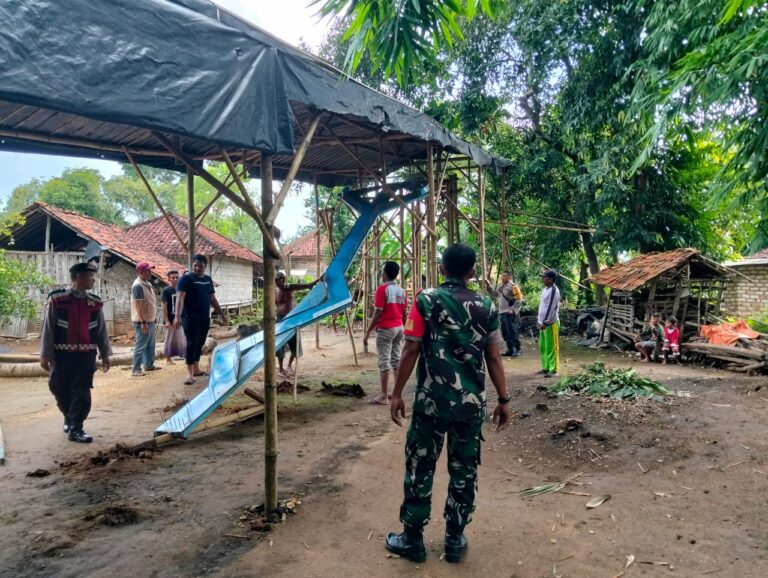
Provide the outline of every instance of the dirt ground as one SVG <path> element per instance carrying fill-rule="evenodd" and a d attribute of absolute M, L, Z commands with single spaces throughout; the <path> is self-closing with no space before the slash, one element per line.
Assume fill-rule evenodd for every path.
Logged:
<path fill-rule="evenodd" d="M 376 388 L 375 357 L 368 353 L 355 368 L 347 338 L 323 334 L 321 351 L 314 350 L 314 332 L 305 332 L 299 382 L 310 387 L 295 406 L 290 395 L 280 396 L 280 498 L 293 498 L 296 510 L 266 533 L 250 525 L 263 493 L 263 427 L 261 419 L 201 434 L 157 452 L 130 456 L 111 451 L 118 442 L 131 445 L 147 440 L 173 406 L 196 391 L 182 385 L 183 367 L 177 364 L 140 379 L 131 379 L 122 367 L 97 376 L 92 414 L 86 427 L 96 438 L 90 447 L 69 443 L 61 432 L 61 419 L 44 379 L 0 380 L 0 420 L 4 428 L 7 458 L 0 470 L 0 576 L 113 577 L 157 576 L 392 577 L 404 576 L 617 577 L 634 557 L 624 577 L 768 577 L 768 525 L 765 518 L 768 475 L 768 380 L 701 368 L 636 364 L 637 370 L 682 393 L 667 402 L 602 402 L 580 397 L 552 397 L 544 388 L 548 381 L 533 374 L 538 367 L 533 342 L 526 342 L 524 356 L 504 361 L 516 414 L 509 430 L 496 433 L 488 423 L 485 433 L 477 510 L 467 533 L 471 548 L 460 567 L 440 561 L 447 473 L 443 456 L 434 487 L 433 523 L 427 526 L 428 560 L 419 565 L 387 556 L 382 540 L 387 530 L 397 530 L 403 470 L 404 431 L 389 421 L 388 408 L 320 393 L 322 381 L 359 383 L 372 395 Z M 611 365 L 624 366 L 636 363 L 623 355 L 599 353 L 563 344 L 563 371 L 571 372 L 599 357 Z M 563 492 L 525 499 L 518 496 L 522 488 L 565 479 L 581 473 Z M 593 496 L 612 496 L 596 510 L 584 506 Z M 248 399 L 237 395 L 223 411 L 248 405 Z M 582 421 L 574 430 L 565 426 L 569 418 Z"/>

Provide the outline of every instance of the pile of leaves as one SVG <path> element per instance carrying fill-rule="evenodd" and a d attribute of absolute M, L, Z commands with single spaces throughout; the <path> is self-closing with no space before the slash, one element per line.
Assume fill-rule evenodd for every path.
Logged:
<path fill-rule="evenodd" d="M 608 397 L 613 399 L 630 400 L 640 397 L 647 398 L 673 394 L 670 390 L 654 380 L 639 376 L 634 369 L 607 368 L 601 361 L 583 366 L 585 371 L 574 375 L 561 377 L 550 389 L 557 393 L 581 393 L 592 396 Z"/>

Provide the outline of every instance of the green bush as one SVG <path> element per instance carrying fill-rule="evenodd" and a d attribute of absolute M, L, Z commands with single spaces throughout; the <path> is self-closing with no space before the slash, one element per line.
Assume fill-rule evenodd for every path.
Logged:
<path fill-rule="evenodd" d="M 43 291 L 54 282 L 39 272 L 34 266 L 18 260 L 6 257 L 4 252 L 0 249 L 0 321 L 6 321 L 13 317 L 32 318 L 38 314 L 38 304 L 29 298 L 31 291 Z"/>

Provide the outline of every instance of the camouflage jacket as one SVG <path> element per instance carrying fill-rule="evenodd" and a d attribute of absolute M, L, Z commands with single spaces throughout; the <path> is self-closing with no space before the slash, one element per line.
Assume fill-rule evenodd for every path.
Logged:
<path fill-rule="evenodd" d="M 417 368 L 417 382 L 413 412 L 456 421 L 476 422 L 485 418 L 485 375 L 484 352 L 487 344 L 500 342 L 498 312 L 491 299 L 469 290 L 465 284 L 455 280 L 448 280 L 437 288 L 426 289 L 418 295 L 405 327 L 405 339 L 421 342 L 421 353 Z"/>

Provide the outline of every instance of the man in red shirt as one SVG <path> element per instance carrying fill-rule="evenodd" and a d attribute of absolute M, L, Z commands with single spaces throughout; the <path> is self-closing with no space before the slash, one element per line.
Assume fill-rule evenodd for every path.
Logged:
<path fill-rule="evenodd" d="M 400 271 L 399 264 L 388 260 L 384 265 L 382 276 L 383 284 L 377 288 L 374 300 L 374 312 L 362 343 L 367 348 L 369 336 L 372 331 L 376 330 L 377 365 L 380 375 L 381 393 L 370 400 L 372 404 L 388 405 L 388 385 L 390 372 L 396 372 L 399 364 L 401 346 L 403 338 L 403 327 L 406 319 L 407 301 L 406 293 L 395 281 Z"/>

